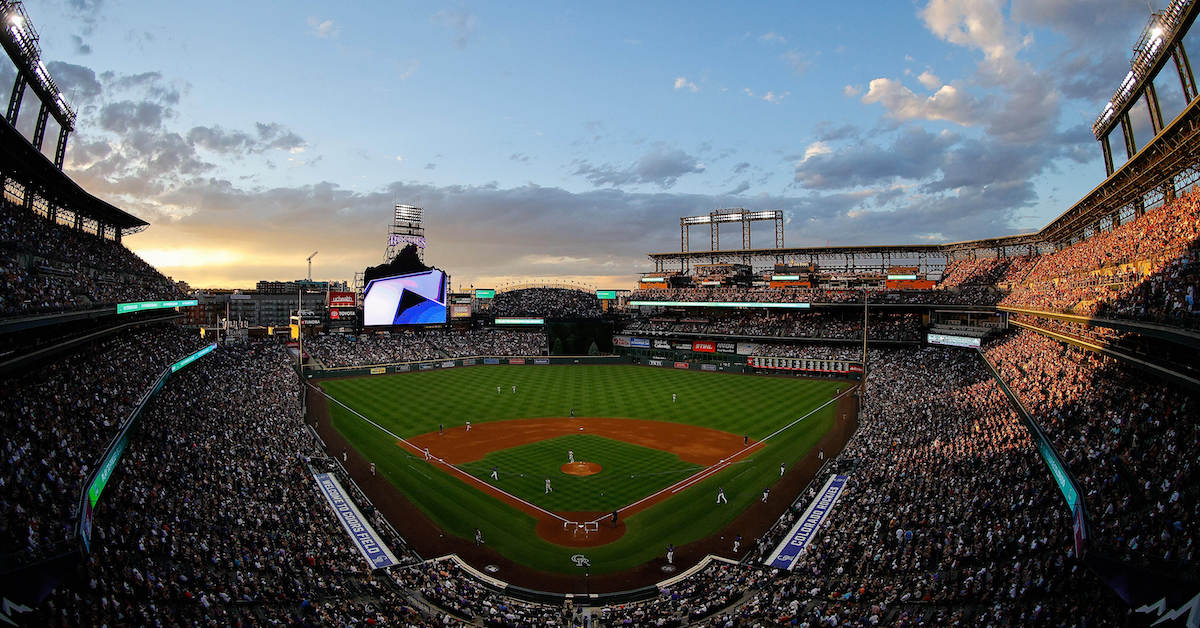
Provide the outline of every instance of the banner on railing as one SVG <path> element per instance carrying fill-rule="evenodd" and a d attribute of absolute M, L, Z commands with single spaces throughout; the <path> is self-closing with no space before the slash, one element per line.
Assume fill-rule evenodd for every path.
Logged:
<path fill-rule="evenodd" d="M 804 549 L 815 536 L 823 522 L 844 489 L 848 476 L 842 475 L 833 475 L 828 480 L 808 508 L 772 553 L 764 560 L 764 564 L 777 568 L 791 570 Z"/>
<path fill-rule="evenodd" d="M 374 570 L 396 565 L 398 561 L 382 541 L 372 526 L 362 516 L 359 510 L 349 499 L 338 480 L 330 473 L 321 473 L 314 476 L 321 491 L 340 522 L 351 538 L 357 548 Z"/>

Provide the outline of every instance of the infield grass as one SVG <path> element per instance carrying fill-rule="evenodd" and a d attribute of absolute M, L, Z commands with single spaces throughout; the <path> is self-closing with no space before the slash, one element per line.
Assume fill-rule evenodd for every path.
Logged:
<path fill-rule="evenodd" d="M 674 454 L 587 434 L 560 437 L 490 453 L 482 460 L 458 466 L 469 473 L 513 495 L 553 512 L 610 511 L 627 505 L 702 470 L 702 466 L 684 461 Z M 575 451 L 575 460 L 593 462 L 601 465 L 601 472 L 589 476 L 574 476 L 563 473 L 560 466 L 567 461 L 567 451 Z M 499 481 L 493 481 L 490 476 L 493 466 L 497 466 Z M 551 480 L 552 493 L 547 494 L 544 490 L 547 477 Z"/>
<path fill-rule="evenodd" d="M 567 416 L 573 407 L 576 417 L 598 416 L 678 422 L 718 429 L 759 440 L 828 402 L 843 382 L 711 373 L 633 366 L 583 365 L 559 366 L 502 366 L 460 368 L 329 381 L 320 384 L 330 395 L 353 410 L 329 402 L 333 426 L 391 482 L 447 532 L 469 540 L 480 527 L 489 546 L 515 561 L 541 570 L 570 573 L 578 570 L 568 558 L 580 550 L 544 542 L 536 535 L 534 519 L 397 447 L 394 439 L 355 414 L 360 414 L 404 438 L 461 426 L 467 419 L 476 424 L 508 419 Z M 768 441 L 743 463 L 732 465 L 669 499 L 627 518 L 627 532 L 619 541 L 586 550 L 594 573 L 619 572 L 660 556 L 666 543 L 680 545 L 700 539 L 725 526 L 779 479 L 779 463 L 792 464 L 806 454 L 833 424 L 836 404 L 830 404 Z M 613 470 L 637 466 L 636 446 L 618 442 L 613 450 Z M 589 502 L 586 490 L 550 510 L 610 510 L 606 502 Z M 551 440 L 524 447 L 545 448 L 546 463 L 555 468 L 565 462 L 566 447 Z M 628 494 L 642 496 L 654 492 L 646 475 L 632 479 Z M 486 459 L 463 467 L 478 477 L 486 478 L 493 464 L 508 467 Z M 714 505 L 717 487 L 724 486 L 729 505 Z M 682 471 L 680 477 L 659 476 L 663 487 L 690 475 Z M 535 498 L 541 492 L 544 475 L 529 489 Z M 603 461 L 579 454 L 587 445 L 576 448 L 577 460 Z M 490 454 L 503 457 L 522 447 Z M 552 481 L 557 493 L 559 477 Z"/>

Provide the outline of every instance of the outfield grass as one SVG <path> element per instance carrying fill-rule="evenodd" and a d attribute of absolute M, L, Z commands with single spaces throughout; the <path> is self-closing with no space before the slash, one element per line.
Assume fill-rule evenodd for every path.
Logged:
<path fill-rule="evenodd" d="M 534 444 L 516 447 L 490 453 L 482 460 L 458 466 L 469 473 L 513 495 L 553 512 L 609 511 L 623 507 L 689 476 L 705 468 L 682 460 L 674 454 L 587 434 L 579 434 L 550 439 Z M 594 462 L 602 466 L 601 472 L 588 476 L 571 476 L 560 471 L 569 450 L 575 452 L 577 461 Z M 490 476 L 493 466 L 497 467 L 499 480 L 494 482 Z M 551 479 L 552 492 L 546 495 L 544 480 Z"/>
<path fill-rule="evenodd" d="M 329 395 L 403 438 L 438 430 L 439 423 L 454 429 L 468 420 L 478 423 L 509 419 L 566 416 L 573 407 L 577 416 L 621 417 L 687 423 L 760 439 L 830 400 L 843 383 L 626 366 L 474 366 L 470 367 L 322 382 Z M 626 535 L 614 543 L 586 550 L 594 573 L 621 571 L 659 556 L 667 543 L 680 545 L 703 538 L 728 523 L 778 480 L 780 462 L 791 464 L 805 455 L 833 424 L 836 404 L 831 404 L 772 439 L 745 464 L 734 465 L 663 502 L 628 518 Z M 329 403 L 334 426 L 399 489 L 449 533 L 471 540 L 475 528 L 480 528 L 489 545 L 515 561 L 546 571 L 572 572 L 576 569 L 568 558 L 579 551 L 547 543 L 536 536 L 534 519 L 487 495 L 397 447 L 394 439 L 338 404 Z M 713 503 L 718 485 L 724 487 L 730 504 L 718 507 Z M 565 447 L 552 443 L 550 451 L 565 463 Z M 482 463 L 490 474 L 491 463 Z"/>

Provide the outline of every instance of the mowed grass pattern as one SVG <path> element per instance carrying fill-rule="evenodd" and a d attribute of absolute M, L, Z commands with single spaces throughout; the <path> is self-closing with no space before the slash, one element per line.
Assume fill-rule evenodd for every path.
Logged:
<path fill-rule="evenodd" d="M 553 512 L 610 511 L 632 503 L 697 472 L 704 468 L 682 460 L 673 454 L 592 435 L 582 434 L 561 437 L 491 453 L 482 460 L 458 466 L 469 473 L 507 492 Z M 572 476 L 561 471 L 561 466 L 568 461 L 567 451 L 574 451 L 576 460 L 601 464 L 601 472 L 589 476 Z M 494 465 L 498 470 L 499 481 L 492 480 L 490 475 Z M 549 477 L 553 492 L 546 494 L 544 482 Z"/>
<path fill-rule="evenodd" d="M 478 423 L 509 419 L 566 416 L 573 407 L 577 415 L 634 418 L 700 425 L 760 439 L 828 402 L 845 383 L 793 378 L 751 376 L 631 366 L 503 366 L 471 367 L 321 382 L 321 386 L 340 402 L 403 438 L 437 430 L 440 423 L 448 429 L 462 429 L 466 420 Z M 791 464 L 806 454 L 833 424 L 835 405 L 831 404 L 771 440 L 745 464 L 734 465 L 665 501 L 626 519 L 627 532 L 619 541 L 587 550 L 594 574 L 623 570 L 660 556 L 665 543 L 682 544 L 703 538 L 731 521 L 778 479 L 779 463 Z M 448 533 L 470 540 L 478 526 L 490 546 L 515 561 L 541 570 L 573 572 L 572 549 L 545 542 L 536 536 L 535 520 L 396 446 L 394 439 L 339 405 L 329 403 L 334 426 L 401 491 Z M 718 487 L 724 486 L 730 504 L 717 508 L 712 504 Z"/>

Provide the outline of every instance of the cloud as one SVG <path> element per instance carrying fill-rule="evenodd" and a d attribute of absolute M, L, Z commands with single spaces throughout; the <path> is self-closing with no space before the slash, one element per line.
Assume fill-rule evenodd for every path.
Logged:
<path fill-rule="evenodd" d="M 842 89 L 844 95 L 849 98 L 855 98 L 863 92 L 860 87 L 848 84 L 844 86 L 843 91 Z"/>
<path fill-rule="evenodd" d="M 452 31 L 452 40 L 455 47 L 461 50 L 465 48 L 476 30 L 478 21 L 475 15 L 464 10 L 458 9 L 447 9 L 437 12 L 432 18 L 434 22 Z"/>
<path fill-rule="evenodd" d="M 898 80 L 886 78 L 878 78 L 870 81 L 868 91 L 862 98 L 862 102 L 866 104 L 881 103 L 890 117 L 899 120 L 944 120 L 967 126 L 978 124 L 985 111 L 984 105 L 963 91 L 952 85 L 944 85 L 931 96 L 924 98 L 918 96 Z"/>
<path fill-rule="evenodd" d="M 833 152 L 828 143 L 822 141 L 818 141 L 812 143 L 806 147 L 805 151 L 801 160 L 803 162 L 820 155 L 829 154 Z"/>
<path fill-rule="evenodd" d="M 918 76 L 918 80 L 926 89 L 933 90 L 938 89 L 942 84 L 941 79 L 927 69 Z"/>
<path fill-rule="evenodd" d="M 750 168 L 751 164 L 748 162 L 743 161 L 735 165 L 732 170 L 733 174 L 741 174 Z"/>
<path fill-rule="evenodd" d="M 514 153 L 509 156 L 509 158 L 511 161 L 523 163 L 527 163 L 530 161 L 530 157 L 523 153 Z"/>
<path fill-rule="evenodd" d="M 230 131 L 217 126 L 210 127 L 202 126 L 193 127 L 187 134 L 187 140 L 197 147 L 219 153 L 234 155 L 258 154 L 271 150 L 281 150 L 291 152 L 302 152 L 305 146 L 304 140 L 289 129 L 276 123 L 256 123 L 254 134 L 240 131 Z"/>
<path fill-rule="evenodd" d="M 337 28 L 331 19 L 321 19 L 311 15 L 307 20 L 307 23 L 310 28 L 310 34 L 318 38 L 325 39 L 329 39 L 336 38 L 340 33 L 340 29 Z"/>
<path fill-rule="evenodd" d="M 781 104 L 784 99 L 790 94 L 790 90 L 781 94 L 777 94 L 773 91 L 769 91 L 763 96 L 762 100 L 774 104 Z"/>
<path fill-rule="evenodd" d="M 583 176 L 594 185 L 616 187 L 641 184 L 652 184 L 664 189 L 670 188 L 684 175 L 704 172 L 705 166 L 694 157 L 678 149 L 669 149 L 660 145 L 645 154 L 629 167 L 618 167 L 610 164 L 594 165 L 587 161 L 577 161 L 573 174 Z"/>
<path fill-rule="evenodd" d="M 730 190 L 723 193 L 728 196 L 735 196 L 744 193 L 750 189 L 750 185 L 748 181 L 743 181 L 734 188 Z"/>
<path fill-rule="evenodd" d="M 781 44 L 786 43 L 787 39 L 782 35 L 774 31 L 770 31 L 760 35 L 758 39 L 763 42 L 773 44 Z"/>
<path fill-rule="evenodd" d="M 700 91 L 696 84 L 682 76 L 678 76 L 674 82 L 674 90 L 682 90 L 686 89 L 694 93 Z"/>
<path fill-rule="evenodd" d="M 87 55 L 91 54 L 93 50 L 91 46 L 85 43 L 80 35 L 71 34 L 70 37 L 72 43 L 72 47 L 75 53 L 81 55 Z"/>
<path fill-rule="evenodd" d="M 889 148 L 866 142 L 854 144 L 835 151 L 823 142 L 816 142 L 806 149 L 804 157 L 795 167 L 795 181 L 810 189 L 845 189 L 862 186 L 889 184 L 898 179 L 922 180 L 933 176 L 941 165 L 945 151 L 956 142 L 958 136 L 948 133 L 933 134 L 917 127 L 907 127 L 899 133 Z"/>
<path fill-rule="evenodd" d="M 52 61 L 47 64 L 47 69 L 59 87 L 75 105 L 89 104 L 101 94 L 103 88 L 94 71 L 87 67 L 59 61 Z"/>
<path fill-rule="evenodd" d="M 803 54 L 796 50 L 789 50 L 780 56 L 792 70 L 795 75 L 802 75 L 810 68 L 811 64 L 809 60 Z"/>

